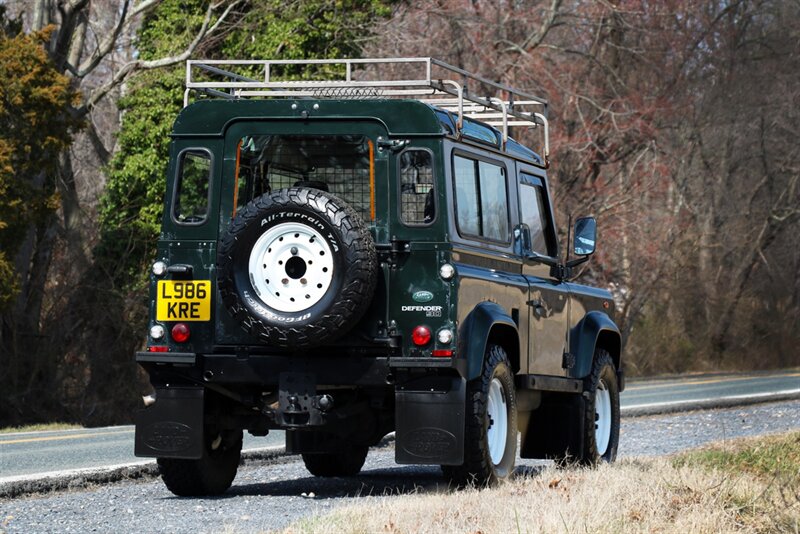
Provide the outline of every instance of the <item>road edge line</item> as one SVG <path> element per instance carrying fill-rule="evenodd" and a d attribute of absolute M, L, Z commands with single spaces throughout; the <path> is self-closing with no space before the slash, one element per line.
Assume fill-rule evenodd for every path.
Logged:
<path fill-rule="evenodd" d="M 773 392 L 729 396 L 717 398 L 683 400 L 669 403 L 654 403 L 635 405 L 621 408 L 621 415 L 628 418 L 684 412 L 699 410 L 708 410 L 733 407 L 800 399 L 800 388 L 796 389 Z"/>
<path fill-rule="evenodd" d="M 80 489 L 92 486 L 131 480 L 158 478 L 159 474 L 155 459 L 111 466 L 94 468 L 85 468 L 0 478 L 0 499 L 9 499 L 26 495 L 51 493 L 59 491 Z M 284 446 L 273 446 L 248 449 L 241 452 L 241 465 L 248 463 L 285 463 L 294 455 L 287 455 Z M 384 448 L 394 441 L 396 435 L 393 431 L 382 439 L 374 448 Z"/>
<path fill-rule="evenodd" d="M 79 489 L 91 486 L 129 480 L 148 479 L 153 479 L 159 476 L 156 460 L 152 459 L 105 467 L 85 468 L 0 478 L 0 498 L 13 498 L 25 495 L 49 493 L 58 491 Z M 242 451 L 242 463 L 251 462 L 274 461 L 283 457 L 287 457 L 283 446 L 263 447 Z"/>

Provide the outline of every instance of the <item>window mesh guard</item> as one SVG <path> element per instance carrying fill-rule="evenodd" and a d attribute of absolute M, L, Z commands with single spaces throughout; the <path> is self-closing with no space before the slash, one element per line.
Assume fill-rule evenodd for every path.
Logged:
<path fill-rule="evenodd" d="M 247 179 L 247 201 L 266 192 L 298 186 L 325 190 L 341 198 L 356 210 L 364 221 L 371 221 L 370 158 L 368 140 L 362 136 L 276 136 L 245 137 L 242 142 L 239 174 Z"/>

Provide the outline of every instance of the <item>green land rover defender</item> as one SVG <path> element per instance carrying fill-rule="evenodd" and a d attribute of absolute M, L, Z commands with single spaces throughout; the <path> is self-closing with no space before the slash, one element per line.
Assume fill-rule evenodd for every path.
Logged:
<path fill-rule="evenodd" d="M 184 108 L 173 126 L 162 229 L 152 270 L 147 350 L 135 354 L 155 389 L 136 416 L 136 455 L 156 458 L 166 486 L 177 495 L 212 495 L 228 490 L 237 472 L 244 430 L 255 436 L 284 431 L 287 454 L 299 454 L 315 476 L 352 476 L 361 470 L 369 449 L 393 431 L 395 458 L 399 464 L 435 464 L 455 483 L 489 484 L 511 476 L 517 455 L 590 464 L 615 460 L 619 433 L 619 394 L 624 385 L 618 328 L 613 321 L 614 304 L 610 292 L 569 282 L 573 267 L 589 258 L 596 246 L 595 219 L 578 218 L 573 231 L 572 259 L 559 247 L 546 171 L 549 151 L 545 101 L 428 57 L 368 60 L 246 61 L 188 61 Z M 541 156 L 508 136 L 510 128 L 531 128 L 542 145 Z"/>

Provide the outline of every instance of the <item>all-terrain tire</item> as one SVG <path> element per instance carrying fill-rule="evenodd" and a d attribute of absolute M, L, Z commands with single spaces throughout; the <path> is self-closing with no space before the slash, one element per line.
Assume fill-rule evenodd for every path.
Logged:
<path fill-rule="evenodd" d="M 469 382 L 467 386 L 467 397 L 464 452 L 464 463 L 459 466 L 442 466 L 445 476 L 459 486 L 470 484 L 478 486 L 491 485 L 508 478 L 513 473 L 516 456 L 517 442 L 517 411 L 513 373 L 505 351 L 500 345 L 489 345 L 486 350 L 481 376 Z M 505 432 L 498 436 L 496 433 L 503 415 Z M 502 403 L 496 402 L 499 394 Z"/>
<path fill-rule="evenodd" d="M 242 431 L 233 431 L 225 433 L 224 439 L 219 433 L 206 438 L 207 441 L 203 455 L 200 459 L 194 460 L 167 458 L 158 458 L 157 463 L 161 477 L 168 489 L 177 496 L 209 496 L 222 494 L 230 487 L 237 473 L 242 447 Z"/>
<path fill-rule="evenodd" d="M 619 442 L 620 420 L 620 413 L 619 390 L 616 371 L 613 360 L 608 352 L 601 348 L 595 350 L 592 370 L 589 376 L 585 379 L 584 394 L 586 401 L 584 428 L 583 450 L 577 459 L 578 463 L 591 466 L 603 462 L 612 463 L 616 458 Z"/>
<path fill-rule="evenodd" d="M 276 191 L 256 198 L 239 211 L 221 240 L 217 258 L 218 286 L 224 305 L 232 316 L 249 333 L 274 346 L 290 348 L 301 348 L 324 344 L 344 334 L 356 324 L 371 303 L 377 279 L 377 259 L 374 242 L 365 224 L 353 208 L 331 193 L 313 188 L 294 187 Z"/>
<path fill-rule="evenodd" d="M 358 474 L 361 470 L 365 462 L 368 452 L 368 447 L 355 447 L 348 451 L 333 453 L 306 453 L 302 454 L 303 461 L 308 471 L 313 475 L 319 477 L 330 477 L 353 476 Z"/>

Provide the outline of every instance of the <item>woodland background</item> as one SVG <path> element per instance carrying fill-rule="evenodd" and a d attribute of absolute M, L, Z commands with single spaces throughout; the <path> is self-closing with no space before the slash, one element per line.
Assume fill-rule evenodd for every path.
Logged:
<path fill-rule="evenodd" d="M 553 151 L 551 177 L 562 240 L 570 214 L 597 216 L 601 234 L 600 249 L 578 279 L 613 289 L 629 375 L 720 369 L 755 369 L 800 366 L 800 4 L 797 0 L 532 1 L 442 0 L 0 0 L 0 426 L 38 421 L 67 420 L 90 425 L 127 422 L 147 386 L 131 355 L 145 343 L 148 275 L 161 218 L 169 131 L 182 103 L 183 61 L 188 58 L 277 58 L 432 56 L 549 99 Z"/>

